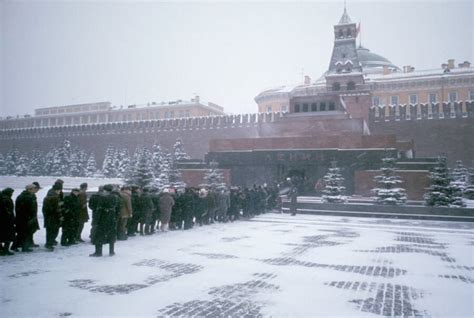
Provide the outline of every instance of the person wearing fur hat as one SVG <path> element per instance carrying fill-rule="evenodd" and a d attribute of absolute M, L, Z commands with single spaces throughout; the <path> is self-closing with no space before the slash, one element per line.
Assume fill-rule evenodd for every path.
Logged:
<path fill-rule="evenodd" d="M 18 247 L 22 247 L 22 252 L 32 252 L 31 246 L 31 241 L 33 234 L 38 228 L 38 222 L 36 218 L 37 214 L 37 202 L 35 194 L 38 190 L 36 186 L 32 184 L 26 186 L 24 191 L 16 198 L 15 205 L 16 218 L 15 219 L 16 231 L 17 235 L 14 249 Z"/>
<path fill-rule="evenodd" d="M 112 194 L 113 189 L 113 185 L 103 185 L 103 191 L 98 194 L 96 199 L 94 199 L 94 207 L 95 209 L 93 214 L 92 225 L 94 229 L 92 232 L 92 242 L 95 246 L 95 252 L 89 256 L 94 257 L 98 257 L 102 256 L 102 250 L 103 244 L 109 244 L 109 255 L 111 256 L 115 255 L 114 245 L 117 237 L 117 221 L 120 216 L 121 208 L 120 210 L 121 204 L 120 200 L 116 195 Z"/>
<path fill-rule="evenodd" d="M 0 255 L 11 255 L 15 254 L 10 251 L 10 247 L 11 243 L 15 241 L 15 225 L 14 206 L 12 198 L 12 195 L 14 191 L 12 188 L 5 188 L 0 194 Z"/>

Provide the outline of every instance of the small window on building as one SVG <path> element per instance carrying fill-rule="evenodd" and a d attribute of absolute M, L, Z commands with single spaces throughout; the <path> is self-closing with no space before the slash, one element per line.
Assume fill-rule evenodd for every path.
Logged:
<path fill-rule="evenodd" d="M 309 108 L 309 105 L 307 103 L 303 103 L 303 112 L 308 112 Z"/>
<path fill-rule="evenodd" d="M 312 103 L 311 106 L 311 111 L 313 112 L 317 111 L 317 103 Z"/>
<path fill-rule="evenodd" d="M 169 111 L 166 111 L 165 114 L 165 118 L 170 118 L 170 114 Z"/>
<path fill-rule="evenodd" d="M 380 104 L 380 98 L 377 96 L 375 96 L 372 98 L 373 106 L 379 106 Z"/>
<path fill-rule="evenodd" d="M 457 100 L 457 92 L 455 91 L 451 92 L 449 92 L 449 102 L 456 102 Z"/>
<path fill-rule="evenodd" d="M 347 90 L 355 90 L 355 83 L 351 81 L 347 83 Z"/>
<path fill-rule="evenodd" d="M 64 118 L 60 117 L 62 118 L 58 118 L 57 124 L 60 125 L 64 125 Z"/>
<path fill-rule="evenodd" d="M 295 110 L 293 111 L 297 112 L 300 112 L 300 105 L 299 104 L 295 104 Z"/>
<path fill-rule="evenodd" d="M 398 105 L 399 103 L 398 96 L 391 96 L 391 105 Z"/>
<path fill-rule="evenodd" d="M 469 99 L 470 101 L 474 101 L 474 90 L 470 90 L 469 95 Z"/>
<path fill-rule="evenodd" d="M 281 107 L 281 111 L 284 112 L 288 111 L 287 110 L 287 105 L 282 105 Z"/>
<path fill-rule="evenodd" d="M 174 116 L 174 111 L 170 111 L 170 118 L 174 118 L 175 114 Z"/>
<path fill-rule="evenodd" d="M 66 125 L 71 125 L 72 121 L 72 118 L 70 117 L 66 117 Z"/>
<path fill-rule="evenodd" d="M 417 104 L 418 100 L 418 98 L 416 94 L 412 94 L 411 96 L 410 94 L 410 104 Z"/>
<path fill-rule="evenodd" d="M 329 111 L 331 111 L 335 110 L 335 103 L 333 102 L 329 102 Z"/>
<path fill-rule="evenodd" d="M 320 111 L 326 111 L 326 103 L 325 102 L 321 102 L 320 105 Z"/>
<path fill-rule="evenodd" d="M 185 112 L 185 117 L 190 117 L 190 112 L 191 111 L 187 110 Z"/>
<path fill-rule="evenodd" d="M 332 86 L 333 91 L 339 91 L 341 87 L 340 83 L 338 82 L 334 82 Z"/>
<path fill-rule="evenodd" d="M 267 112 L 272 112 L 272 106 L 267 106 Z"/>
<path fill-rule="evenodd" d="M 429 95 L 429 103 L 433 104 L 437 103 L 437 97 L 436 93 L 432 93 L 430 94 Z"/>

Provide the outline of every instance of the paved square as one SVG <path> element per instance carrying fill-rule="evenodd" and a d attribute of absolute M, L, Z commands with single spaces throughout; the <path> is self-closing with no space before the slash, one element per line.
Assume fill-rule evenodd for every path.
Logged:
<path fill-rule="evenodd" d="M 133 238 L 116 244 L 116 257 L 88 258 L 94 248 L 87 244 L 47 252 L 41 248 L 32 253 L 0 258 L 0 317 L 48 317 L 129 316 L 140 317 L 185 316 L 215 317 L 224 316 L 393 316 L 415 316 L 474 317 L 473 258 L 474 224 L 449 222 L 332 217 L 328 216 L 265 214 L 248 221 L 199 227 L 191 230 L 156 234 L 151 236 Z M 38 243 L 44 242 L 44 232 L 36 234 Z"/>

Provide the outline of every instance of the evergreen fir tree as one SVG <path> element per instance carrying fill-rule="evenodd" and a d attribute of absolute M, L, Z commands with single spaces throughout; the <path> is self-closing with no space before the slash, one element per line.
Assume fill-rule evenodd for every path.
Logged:
<path fill-rule="evenodd" d="M 42 172 L 42 175 L 47 176 L 53 176 L 54 166 L 54 158 L 56 153 L 56 149 L 52 149 L 45 153 L 44 158 L 44 164 Z"/>
<path fill-rule="evenodd" d="M 164 162 L 164 155 L 159 144 L 154 144 L 152 148 L 152 166 L 153 172 L 155 176 L 159 176 L 161 173 L 162 166 Z"/>
<path fill-rule="evenodd" d="M 380 186 L 372 190 L 376 196 L 375 199 L 378 204 L 393 205 L 400 205 L 405 204 L 407 198 L 406 196 L 405 189 L 397 186 L 403 182 L 399 176 L 395 175 L 395 167 L 396 159 L 388 157 L 382 159 L 382 165 L 381 169 L 382 175 L 375 176 L 374 179 Z"/>
<path fill-rule="evenodd" d="M 123 148 L 117 151 L 116 170 L 117 168 L 117 177 L 122 178 L 126 178 L 127 171 L 129 170 L 130 166 L 130 157 L 127 148 Z"/>
<path fill-rule="evenodd" d="M 0 154 L 0 175 L 5 175 L 7 174 L 7 170 L 6 163 L 5 159 L 1 153 Z"/>
<path fill-rule="evenodd" d="M 323 194 L 322 198 L 324 202 L 335 203 L 343 203 L 346 201 L 346 197 L 343 195 L 346 189 L 343 185 L 345 180 L 340 172 L 340 168 L 338 168 L 336 163 L 334 160 L 331 164 L 332 166 L 324 177 L 323 179 L 325 183 L 325 187 L 322 192 Z"/>
<path fill-rule="evenodd" d="M 110 145 L 107 148 L 104 159 L 102 167 L 102 172 L 104 176 L 109 178 L 111 177 L 115 177 L 117 176 L 117 172 L 115 164 L 116 164 L 116 152 L 114 147 Z"/>
<path fill-rule="evenodd" d="M 227 188 L 225 183 L 224 182 L 224 178 L 221 170 L 217 168 L 219 164 L 215 161 L 211 161 L 209 165 L 209 169 L 206 173 L 204 177 L 205 182 L 206 182 L 203 186 L 207 187 L 208 188 L 212 191 L 220 191 Z"/>
<path fill-rule="evenodd" d="M 166 188 L 170 188 L 170 184 L 169 175 L 170 173 L 168 157 L 167 155 L 162 153 L 161 159 L 161 163 L 159 166 L 159 171 L 160 171 L 158 175 L 155 175 L 155 179 L 152 185 L 152 186 L 160 191 L 162 191 Z"/>
<path fill-rule="evenodd" d="M 454 201 L 453 198 L 453 187 L 450 185 L 451 179 L 448 171 L 446 158 L 442 157 L 438 157 L 437 165 L 430 174 L 429 177 L 431 180 L 431 185 L 428 189 L 428 191 L 424 196 L 426 206 L 451 206 Z"/>
<path fill-rule="evenodd" d="M 22 155 L 20 155 L 16 169 L 15 175 L 20 176 L 27 176 L 29 172 L 29 161 L 30 161 L 26 155 L 24 154 Z"/>
<path fill-rule="evenodd" d="M 177 161 L 173 154 L 168 154 L 169 172 L 168 178 L 169 180 L 170 187 L 175 188 L 177 192 L 181 193 L 184 192 L 186 185 L 182 180 L 182 176 L 177 166 Z"/>
<path fill-rule="evenodd" d="M 455 167 L 451 173 L 451 180 L 450 184 L 452 201 L 450 205 L 456 207 L 463 207 L 466 205 L 463 201 L 463 195 L 467 188 L 468 184 L 469 177 L 469 173 L 468 169 L 463 166 L 462 161 L 458 160 Z"/>
<path fill-rule="evenodd" d="M 19 163 L 20 155 L 19 150 L 15 148 L 7 153 L 5 160 L 6 172 L 7 175 L 16 175 L 17 170 L 17 166 Z"/>
<path fill-rule="evenodd" d="M 188 159 L 190 159 L 190 156 L 186 154 L 186 153 L 184 150 L 184 146 L 181 139 L 179 138 L 178 138 L 175 143 L 174 146 L 174 159 L 177 161 Z"/>
<path fill-rule="evenodd" d="M 54 158 L 53 160 L 52 175 L 57 176 L 66 176 L 70 175 L 71 161 L 71 146 L 69 140 L 65 139 L 61 147 L 55 150 Z"/>
<path fill-rule="evenodd" d="M 86 177 L 92 177 L 96 176 L 97 172 L 97 166 L 94 153 L 91 153 L 88 158 L 87 163 L 86 171 L 85 173 Z"/>
<path fill-rule="evenodd" d="M 471 168 L 469 172 L 469 176 L 466 188 L 464 191 L 464 195 L 466 199 L 473 200 L 474 200 L 474 168 Z"/>
<path fill-rule="evenodd" d="M 84 155 L 82 151 L 82 150 L 76 148 L 72 151 L 71 156 L 71 161 L 70 169 L 68 175 L 74 177 L 85 176 Z"/>
<path fill-rule="evenodd" d="M 29 175 L 34 176 L 42 176 L 47 175 L 44 170 L 45 168 L 45 157 L 43 153 L 39 150 L 33 150 L 31 157 L 30 164 Z"/>
<path fill-rule="evenodd" d="M 151 154 L 146 147 L 141 149 L 137 149 L 136 154 L 136 164 L 130 170 L 130 172 L 124 181 L 127 184 L 133 184 L 142 187 L 150 186 L 154 180 L 154 176 L 152 172 L 151 165 Z"/>

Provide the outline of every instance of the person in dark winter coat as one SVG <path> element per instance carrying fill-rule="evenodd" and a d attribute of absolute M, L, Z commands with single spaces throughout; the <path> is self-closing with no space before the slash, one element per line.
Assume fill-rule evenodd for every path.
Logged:
<path fill-rule="evenodd" d="M 62 214 L 61 216 L 60 201 L 60 188 L 55 184 L 52 189 L 48 191 L 47 196 L 44 198 L 42 210 L 44 218 L 44 227 L 46 230 L 46 242 L 45 247 L 50 250 L 53 250 L 55 245 L 57 244 L 56 239 L 58 235 L 61 224 Z"/>
<path fill-rule="evenodd" d="M 152 223 L 153 213 L 154 208 L 152 198 L 150 194 L 150 188 L 144 188 L 142 194 L 139 199 L 139 205 L 141 209 L 141 215 L 139 220 L 140 226 L 140 235 L 150 235 L 150 224 Z"/>
<path fill-rule="evenodd" d="M 5 188 L 0 194 L 0 255 L 11 255 L 15 254 L 10 251 L 10 247 L 11 243 L 15 241 L 15 226 L 14 203 L 13 205 L 12 195 L 14 191 L 12 188 Z"/>
<path fill-rule="evenodd" d="M 80 189 L 74 188 L 71 192 L 69 196 L 65 197 L 64 202 L 63 211 L 62 237 L 61 235 L 61 245 L 66 246 L 77 244 L 76 239 L 78 224 L 78 220 L 81 208 L 79 197 Z"/>
<path fill-rule="evenodd" d="M 152 218 L 150 224 L 150 232 L 152 235 L 155 231 L 155 229 L 159 229 L 157 223 L 159 222 L 160 216 L 159 200 L 159 196 L 158 189 L 154 188 L 153 188 L 150 195 L 151 195 L 153 205 L 153 209 Z"/>
<path fill-rule="evenodd" d="M 193 222 L 195 203 L 195 195 L 192 189 L 190 188 L 186 188 L 184 194 L 182 195 L 183 199 L 183 203 L 182 208 L 184 223 L 184 230 L 191 229 L 193 226 Z"/>
<path fill-rule="evenodd" d="M 170 194 L 168 189 L 165 189 L 162 194 L 160 198 L 160 210 L 161 214 L 160 218 L 161 222 L 161 229 L 163 232 L 167 232 L 169 228 L 169 223 L 171 218 L 172 208 L 174 206 L 175 202 L 171 194 Z"/>
<path fill-rule="evenodd" d="M 297 207 L 297 199 L 298 193 L 297 188 L 296 186 L 292 186 L 288 195 L 290 198 L 290 211 L 292 216 L 294 216 L 296 215 Z"/>
<path fill-rule="evenodd" d="M 104 185 L 102 193 L 101 191 L 93 201 L 91 196 L 89 205 L 93 210 L 93 214 L 92 225 L 94 229 L 92 232 L 92 242 L 95 246 L 95 252 L 89 256 L 98 257 L 102 256 L 102 248 L 103 244 L 109 244 L 109 255 L 111 256 L 115 255 L 114 244 L 116 240 L 117 230 L 117 223 L 121 210 L 120 200 L 116 195 L 112 194 L 113 189 L 113 185 Z M 90 205 L 92 200 L 94 207 Z"/>
<path fill-rule="evenodd" d="M 133 214 L 131 218 L 128 221 L 128 226 L 127 224 L 128 230 L 128 236 L 135 236 L 137 232 L 137 228 L 141 217 L 140 197 L 140 190 L 138 186 L 132 186 L 132 193 L 131 198 Z"/>
<path fill-rule="evenodd" d="M 197 194 L 195 196 L 195 205 L 194 212 L 196 223 L 202 226 L 205 221 L 207 217 L 207 197 L 208 193 L 206 189 L 205 190 L 204 188 L 199 190 Z"/>
<path fill-rule="evenodd" d="M 84 227 L 84 224 L 88 222 L 89 218 L 88 210 L 87 205 L 87 193 L 88 184 L 83 182 L 80 186 L 80 191 L 78 196 L 80 204 L 80 209 L 78 217 L 78 222 L 76 236 L 75 238 L 77 242 L 84 242 L 81 237 L 82 232 Z"/>
<path fill-rule="evenodd" d="M 32 252 L 31 245 L 29 239 L 38 228 L 38 222 L 36 218 L 37 214 L 37 203 L 35 193 L 38 191 L 35 185 L 30 184 L 26 186 L 26 190 L 25 190 L 16 198 L 15 205 L 16 218 L 15 219 L 16 226 L 17 240 L 15 243 L 15 247 L 21 247 L 23 252 Z"/>

